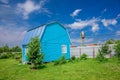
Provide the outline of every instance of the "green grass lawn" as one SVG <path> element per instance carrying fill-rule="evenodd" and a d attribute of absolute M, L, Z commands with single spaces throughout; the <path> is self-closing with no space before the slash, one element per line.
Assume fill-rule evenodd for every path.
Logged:
<path fill-rule="evenodd" d="M 61 65 L 54 66 L 53 63 L 47 63 L 45 68 L 37 70 L 31 70 L 28 65 L 23 65 L 19 63 L 16 60 L 12 59 L 0 59 L 0 80 L 120 80 L 120 63 L 115 59 L 111 59 L 107 62 L 103 63 L 100 63 L 92 59 L 85 60 L 83 61 L 69 62 L 65 64 Z"/>

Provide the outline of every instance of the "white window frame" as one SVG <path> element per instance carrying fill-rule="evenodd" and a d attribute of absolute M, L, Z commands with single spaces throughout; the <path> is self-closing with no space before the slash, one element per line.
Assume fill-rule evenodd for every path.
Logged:
<path fill-rule="evenodd" d="M 67 45 L 62 45 L 61 49 L 62 47 L 62 52 L 63 54 L 67 53 Z"/>

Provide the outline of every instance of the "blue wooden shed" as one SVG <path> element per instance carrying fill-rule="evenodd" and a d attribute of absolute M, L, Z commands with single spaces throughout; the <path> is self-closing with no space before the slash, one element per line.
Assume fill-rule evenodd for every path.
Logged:
<path fill-rule="evenodd" d="M 58 22 L 53 22 L 51 23 L 45 24 L 29 30 L 27 31 L 22 43 L 22 62 L 24 62 L 22 63 L 27 62 L 27 53 L 28 49 L 27 45 L 30 41 L 32 37 L 33 38 L 37 36 L 39 37 L 40 42 L 42 50 L 42 52 L 44 56 L 44 57 L 43 61 L 45 62 L 49 62 L 57 60 L 57 59 L 63 55 L 65 55 L 66 59 L 69 59 L 70 57 L 70 47 L 71 43 L 69 35 L 65 27 Z"/>

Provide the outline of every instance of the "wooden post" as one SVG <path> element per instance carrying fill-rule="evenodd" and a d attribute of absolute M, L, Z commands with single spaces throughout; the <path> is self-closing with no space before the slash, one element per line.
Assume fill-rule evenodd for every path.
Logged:
<path fill-rule="evenodd" d="M 94 49 L 93 47 L 93 58 L 95 58 L 95 54 Z"/>
<path fill-rule="evenodd" d="M 81 48 L 79 49 L 80 51 L 80 57 L 81 55 Z"/>

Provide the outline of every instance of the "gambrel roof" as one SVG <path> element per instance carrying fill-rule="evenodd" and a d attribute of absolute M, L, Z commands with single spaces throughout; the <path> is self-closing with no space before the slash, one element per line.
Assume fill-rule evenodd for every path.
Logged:
<path fill-rule="evenodd" d="M 27 45 L 31 39 L 32 38 L 36 37 L 36 36 L 40 37 L 38 38 L 41 39 L 46 27 L 49 25 L 56 23 L 60 25 L 65 29 L 66 29 L 64 26 L 59 23 L 60 22 L 54 21 L 56 22 L 50 22 L 52 23 L 42 25 L 32 29 L 28 30 L 23 40 L 22 45 Z M 68 35 L 69 37 L 69 34 Z"/>

